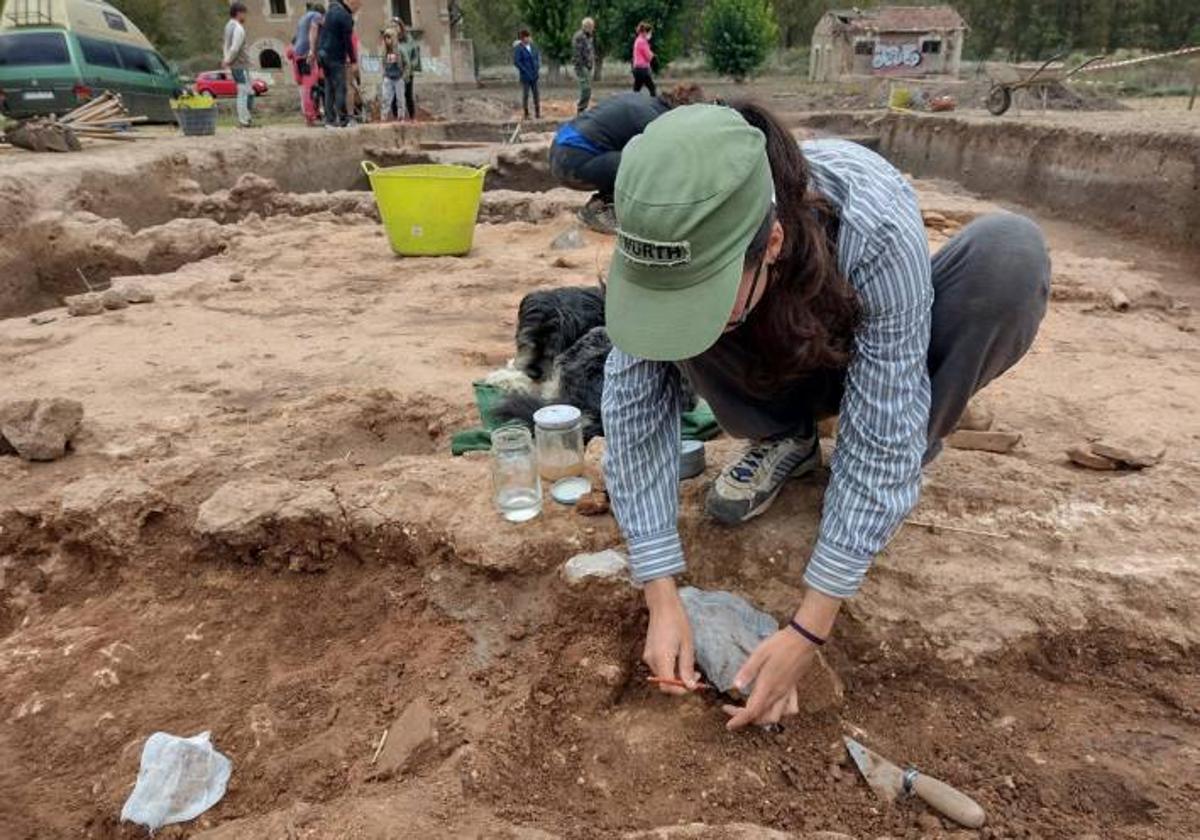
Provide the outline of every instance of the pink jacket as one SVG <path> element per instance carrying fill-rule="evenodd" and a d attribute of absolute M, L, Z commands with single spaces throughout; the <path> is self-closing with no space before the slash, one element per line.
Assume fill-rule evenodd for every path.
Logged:
<path fill-rule="evenodd" d="M 633 68 L 650 68 L 654 57 L 649 40 L 643 35 L 638 35 L 635 41 L 633 49 Z"/>

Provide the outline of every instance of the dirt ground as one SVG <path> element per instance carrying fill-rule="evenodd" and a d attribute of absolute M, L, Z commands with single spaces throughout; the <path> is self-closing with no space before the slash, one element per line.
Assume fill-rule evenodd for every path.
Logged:
<path fill-rule="evenodd" d="M 226 798 L 194 822 L 161 830 L 162 838 L 809 838 L 1179 838 L 1200 836 L 1200 428 L 1200 347 L 1190 306 L 1200 305 L 1193 252 L 1175 253 L 1042 217 L 1054 258 L 1054 301 L 1030 356 L 979 398 L 1023 443 L 1009 455 L 950 449 L 928 469 L 916 522 L 898 534 L 840 620 L 828 657 L 846 685 L 843 705 L 793 719 L 781 734 L 727 734 L 718 701 L 666 699 L 647 689 L 639 657 L 645 618 L 637 591 L 618 581 L 567 585 L 558 569 L 574 553 L 621 546 L 615 522 L 550 505 L 538 521 L 507 525 L 491 508 L 487 456 L 450 457 L 449 435 L 476 422 L 470 383 L 511 357 L 516 303 L 531 288 L 596 282 L 612 243 L 589 232 L 582 250 L 550 251 L 581 195 L 492 194 L 469 257 L 401 260 L 392 255 L 368 201 L 294 196 L 266 206 L 207 205 L 223 249 L 135 279 L 157 295 L 153 303 L 79 319 L 58 308 L 0 322 L 0 396 L 67 396 L 84 402 L 85 424 L 67 459 L 40 465 L 0 456 L 0 825 L 8 838 L 138 838 L 145 832 L 118 821 L 148 734 L 209 732 L 235 768 Z M 780 617 L 794 606 L 827 475 L 789 485 L 770 515 L 738 531 L 720 529 L 700 517 L 704 479 L 684 483 L 682 524 L 692 584 L 738 592 Z M 885 808 L 855 774 L 839 742 L 846 732 L 971 794 L 989 813 L 983 831 L 959 831 L 912 800 Z M 1091 472 L 1069 465 L 1063 451 L 1078 442 L 1134 432 L 1166 443 L 1164 463 L 1142 472 Z M 924 208 L 959 224 L 999 207 L 945 183 L 917 182 Z M 385 731 L 421 745 L 401 766 L 377 748 Z M 396 719 L 415 702 L 433 714 L 421 732 L 397 732 Z M 709 478 L 737 444 L 721 439 L 709 445 Z M 1133 302 L 1124 312 L 1109 305 L 1114 288 Z M 931 222 L 932 248 L 952 231 Z"/>

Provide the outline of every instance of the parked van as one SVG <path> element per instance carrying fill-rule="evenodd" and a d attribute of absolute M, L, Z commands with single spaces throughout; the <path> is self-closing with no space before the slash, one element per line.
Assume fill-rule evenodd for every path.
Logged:
<path fill-rule="evenodd" d="M 68 112 L 107 89 L 121 95 L 131 115 L 144 115 L 152 121 L 172 122 L 169 100 L 181 87 L 177 75 L 127 16 L 104 0 L 0 0 L 0 113 L 15 118 Z"/>

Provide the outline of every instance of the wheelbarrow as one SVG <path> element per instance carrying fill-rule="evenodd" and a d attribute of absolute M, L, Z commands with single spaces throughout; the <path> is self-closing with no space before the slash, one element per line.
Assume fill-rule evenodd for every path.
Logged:
<path fill-rule="evenodd" d="M 1061 53 L 1051 57 L 1026 78 L 1015 81 L 993 81 L 986 100 L 986 107 L 991 114 L 999 116 L 1008 111 L 1012 104 L 1014 92 L 1024 89 L 1041 89 L 1044 93 L 1051 85 L 1064 82 L 1090 65 L 1100 60 L 1104 55 L 1097 55 L 1089 58 L 1073 68 L 1064 71 L 1061 67 L 1051 69 L 1051 65 L 1063 58 L 1067 53 Z"/>

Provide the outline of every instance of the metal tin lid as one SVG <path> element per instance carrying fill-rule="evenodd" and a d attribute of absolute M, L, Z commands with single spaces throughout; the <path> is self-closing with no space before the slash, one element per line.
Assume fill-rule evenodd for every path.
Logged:
<path fill-rule="evenodd" d="M 705 447 L 702 442 L 693 440 L 686 440 L 681 442 L 680 453 L 680 479 L 685 480 L 701 475 L 706 470 L 706 458 Z"/>
<path fill-rule="evenodd" d="M 582 414 L 578 408 L 568 405 L 551 405 L 538 410 L 533 417 L 535 423 L 538 427 L 549 430 L 564 430 L 569 429 L 581 422 Z"/>
<path fill-rule="evenodd" d="M 553 499 L 558 502 L 565 505 L 574 505 L 585 495 L 591 492 L 591 483 L 587 478 L 576 476 L 559 480 L 553 484 L 550 491 Z"/>

